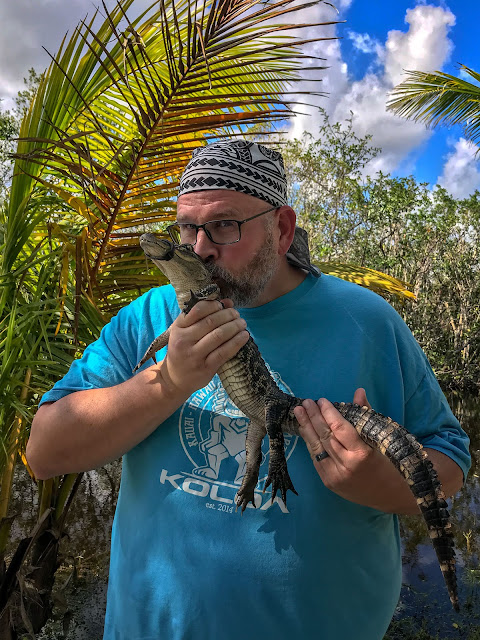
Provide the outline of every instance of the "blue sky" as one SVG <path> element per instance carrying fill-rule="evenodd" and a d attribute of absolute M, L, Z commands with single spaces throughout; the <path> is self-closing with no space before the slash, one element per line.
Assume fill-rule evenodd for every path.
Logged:
<path fill-rule="evenodd" d="M 330 69 L 324 73 L 321 89 L 329 91 L 330 98 L 316 98 L 317 105 L 325 108 L 333 120 L 342 121 L 352 109 L 355 115 L 355 128 L 359 135 L 372 134 L 374 144 L 384 149 L 369 172 L 380 170 L 398 175 L 413 175 L 419 180 L 433 184 L 440 182 L 456 197 L 465 197 L 480 186 L 480 166 L 474 156 L 474 149 L 464 141 L 459 128 L 430 131 L 423 126 L 393 116 L 385 112 L 385 102 L 392 87 L 402 79 L 402 69 L 439 70 L 458 75 L 457 63 L 462 63 L 480 71 L 478 51 L 478 26 L 480 22 L 480 2 L 476 0 L 389 0 L 370 2 L 363 0 L 333 0 L 340 12 L 339 18 L 347 22 L 335 27 L 312 29 L 312 35 L 336 35 L 342 39 L 317 44 L 309 51 L 327 57 Z M 40 72 L 49 61 L 41 46 L 55 52 L 65 31 L 72 29 L 87 12 L 91 15 L 97 3 L 91 0 L 4 0 L 0 5 L 0 22 L 7 37 L 0 39 L 0 97 L 4 98 L 3 108 L 10 106 L 12 98 L 22 86 L 22 80 L 31 66 Z M 299 116 L 292 125 L 292 135 L 300 135 L 305 128 L 314 134 L 318 126 L 318 109 L 313 109 L 309 117 Z M 304 21 L 332 20 L 337 17 L 331 8 L 321 3 L 297 19 Z M 133 6 L 139 10 L 150 4 L 149 0 L 136 0 Z M 319 88 L 305 80 L 301 89 Z M 115 0 L 107 0 L 107 6 L 112 6 Z"/>
<path fill-rule="evenodd" d="M 386 111 L 385 106 L 390 90 L 404 78 L 404 69 L 430 71 L 440 70 L 455 75 L 459 74 L 458 64 L 462 63 L 480 71 L 478 60 L 474 53 L 477 37 L 475 27 L 480 17 L 480 6 L 472 0 L 430 1 L 398 0 L 382 3 L 366 3 L 360 0 L 337 0 L 341 18 L 347 22 L 330 29 L 340 39 L 327 45 L 315 47 L 315 53 L 326 53 L 331 68 L 324 75 L 323 86 L 329 91 L 330 97 L 320 102 L 334 121 L 342 121 L 353 111 L 356 132 L 360 135 L 372 134 L 374 145 L 382 148 L 382 154 L 370 165 L 369 173 L 379 170 L 396 175 L 413 175 L 420 181 L 442 185 L 456 197 L 466 197 L 480 186 L 480 167 L 474 155 L 476 148 L 464 141 L 460 128 L 428 130 L 422 125 L 397 117 Z M 293 132 L 297 137 L 304 128 L 315 132 L 315 114 L 313 109 L 309 118 L 301 118 L 293 124 Z M 328 7 L 313 9 L 310 18 L 331 17 Z M 314 87 L 311 83 L 306 82 L 302 88 Z"/>
<path fill-rule="evenodd" d="M 429 2 L 424 4 L 449 10 L 455 16 L 455 23 L 448 28 L 447 35 L 452 44 L 452 51 L 446 62 L 437 69 L 453 75 L 458 75 L 460 63 L 480 71 L 479 56 L 475 53 L 477 37 L 474 26 L 480 24 L 480 3 L 473 0 L 451 0 L 447 2 Z M 346 32 L 353 31 L 362 34 L 368 34 L 371 38 L 383 43 L 387 40 L 388 32 L 395 28 L 404 31 L 409 27 L 405 22 L 406 9 L 415 7 L 423 3 L 407 3 L 402 0 L 394 0 L 383 4 L 382 8 L 376 11 L 365 11 L 365 3 L 354 1 L 342 14 L 347 21 Z M 457 127 L 450 129 L 441 127 L 436 129 L 428 140 L 412 150 L 411 156 L 398 166 L 394 173 L 402 173 L 402 168 L 410 169 L 418 180 L 435 183 L 442 172 L 445 161 L 445 155 L 450 151 L 461 136 L 461 129 Z M 356 49 L 352 40 L 348 35 L 341 42 L 343 57 L 349 61 L 349 71 L 355 80 L 359 80 L 363 77 L 372 61 L 372 56 Z M 339 31 L 345 31 L 343 26 Z"/>

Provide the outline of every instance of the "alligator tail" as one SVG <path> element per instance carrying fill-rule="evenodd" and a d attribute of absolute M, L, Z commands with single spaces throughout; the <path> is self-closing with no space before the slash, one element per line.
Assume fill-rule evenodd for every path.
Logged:
<path fill-rule="evenodd" d="M 348 403 L 333 403 L 336 408 L 356 429 L 362 439 L 370 446 L 388 457 L 408 483 L 425 520 L 429 534 L 437 556 L 453 608 L 458 612 L 459 606 L 455 568 L 455 558 L 454 543 L 446 500 L 436 473 L 421 444 L 403 427 L 391 419 L 368 408 Z"/>

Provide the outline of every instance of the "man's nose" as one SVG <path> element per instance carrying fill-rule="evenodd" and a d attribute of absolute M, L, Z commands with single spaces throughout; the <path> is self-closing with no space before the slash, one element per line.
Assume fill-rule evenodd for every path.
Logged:
<path fill-rule="evenodd" d="M 211 261 L 217 259 L 218 255 L 218 246 L 209 239 L 204 229 L 200 228 L 197 231 L 196 245 L 195 243 L 194 249 L 195 253 L 201 257 L 204 262 Z"/>

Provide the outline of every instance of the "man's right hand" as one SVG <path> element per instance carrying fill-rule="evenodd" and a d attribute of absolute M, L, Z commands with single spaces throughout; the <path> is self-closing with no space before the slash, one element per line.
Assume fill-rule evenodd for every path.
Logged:
<path fill-rule="evenodd" d="M 170 391 L 187 393 L 187 397 L 195 391 L 207 385 L 220 367 L 236 354 L 247 343 L 249 336 L 245 322 L 234 307 L 231 300 L 225 298 L 222 302 L 203 300 L 197 303 L 188 314 L 181 313 L 171 326 L 169 339 L 167 356 L 158 366 L 163 379 Z"/>

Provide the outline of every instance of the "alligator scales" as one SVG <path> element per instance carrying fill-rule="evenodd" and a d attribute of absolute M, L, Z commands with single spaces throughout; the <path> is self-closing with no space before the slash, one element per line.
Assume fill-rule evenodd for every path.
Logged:
<path fill-rule="evenodd" d="M 285 455 L 283 433 L 299 435 L 298 424 L 293 412 L 294 407 L 302 403 L 302 399 L 290 396 L 279 389 L 269 372 L 254 341 L 250 338 L 237 354 L 219 369 L 218 374 L 231 400 L 250 420 L 246 438 L 246 473 L 236 498 L 236 504 L 243 512 L 250 501 L 254 505 L 254 491 L 257 484 L 261 459 L 261 442 L 268 432 L 270 446 L 269 467 L 265 488 L 272 484 L 272 500 L 279 490 L 285 502 L 288 488 L 296 493 L 288 472 Z M 405 479 L 416 499 L 427 525 L 428 531 L 437 555 L 453 607 L 458 610 L 454 544 L 445 497 L 435 470 L 415 437 L 393 420 L 365 407 L 346 403 L 334 403 L 335 407 L 355 428 L 360 436 L 368 445 L 386 455 Z M 180 308 L 187 313 L 199 299 L 219 299 L 219 292 L 202 260 L 196 255 L 190 245 L 178 245 L 145 233 L 139 240 L 146 255 L 158 266 L 174 287 Z M 156 338 L 136 367 L 134 372 L 168 343 L 169 328 L 162 335 Z"/>

